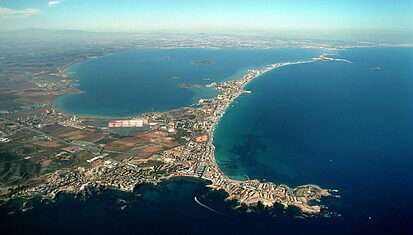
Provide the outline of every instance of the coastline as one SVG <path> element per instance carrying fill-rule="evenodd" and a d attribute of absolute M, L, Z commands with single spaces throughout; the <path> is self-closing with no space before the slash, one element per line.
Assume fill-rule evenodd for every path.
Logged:
<path fill-rule="evenodd" d="M 213 125 L 209 134 L 210 138 L 209 144 L 213 150 L 212 155 L 213 161 L 218 168 L 222 174 L 230 180 L 236 182 L 242 182 L 245 180 L 240 180 L 232 179 L 226 176 L 222 171 L 215 159 L 215 146 L 213 143 L 214 133 L 215 129 L 219 123 L 221 118 L 224 116 L 226 111 L 235 100 L 241 95 L 242 95 L 245 87 L 246 86 L 255 79 L 261 76 L 263 73 L 261 73 L 261 74 L 250 80 L 241 87 L 241 91 L 231 102 L 227 104 L 222 113 L 217 120 L 215 120 Z M 284 64 L 267 71 L 265 73 L 281 67 L 283 67 L 289 65 L 299 64 L 303 63 L 307 63 L 316 62 L 314 61 L 305 61 L 303 62 L 292 62 L 294 63 L 287 62 Z"/>
<path fill-rule="evenodd" d="M 350 59 L 353 64 L 328 61 L 281 68 L 263 75 L 243 88 L 252 92 L 238 96 L 224 111 L 211 130 L 212 157 L 217 165 L 217 172 L 241 183 L 247 179 L 258 179 L 262 182 L 274 182 L 278 188 L 295 187 L 306 184 L 327 189 L 331 196 L 307 204 L 321 206 L 321 213 L 306 213 L 297 207 L 279 203 L 267 206 L 253 200 L 248 205 L 241 194 L 207 180 L 195 174 L 198 167 L 179 155 L 173 166 L 179 172 L 154 173 L 145 165 L 173 159 L 159 150 L 146 164 L 144 157 L 132 155 L 139 152 L 117 148 L 108 141 L 137 141 L 135 148 L 151 142 L 138 141 L 141 135 L 133 134 L 122 138 L 111 134 L 97 143 L 105 146 L 104 150 L 116 150 L 124 154 L 113 154 L 90 163 L 85 161 L 101 153 L 79 146 L 62 144 L 54 149 L 36 145 L 39 150 L 23 156 L 1 155 L 6 160 L 20 159 L 29 177 L 33 174 L 29 167 L 50 160 L 54 163 L 67 164 L 62 167 L 42 165 L 50 174 L 28 181 L 24 180 L 0 188 L 1 215 L 5 222 L 5 231 L 26 233 L 34 229 L 40 232 L 66 229 L 74 232 L 85 231 L 95 233 L 103 221 L 105 231 L 152 231 L 160 224 L 172 225 L 178 233 L 183 228 L 189 231 L 221 231 L 245 233 L 266 233 L 270 231 L 285 233 L 357 233 L 388 230 L 409 231 L 409 216 L 412 210 L 404 204 L 395 202 L 409 201 L 409 180 L 410 148 L 404 127 L 411 123 L 413 113 L 406 108 L 410 96 L 408 86 L 413 67 L 408 63 L 413 51 L 408 48 L 341 49 L 330 57 Z M 80 134 L 97 131 L 96 136 L 109 134 L 113 129 L 104 130 L 109 120 L 89 119 L 53 111 L 52 103 L 36 112 L 20 112 L 6 117 L 13 121 L 28 114 L 29 121 L 22 120 L 21 124 L 49 135 L 44 135 L 19 127 L 15 128 L 28 139 L 8 143 L 0 143 L 3 149 L 11 144 L 19 146 L 29 143 L 55 143 L 54 139 L 48 141 L 46 136 L 59 137 L 60 133 L 76 132 Z M 176 121 L 187 119 L 189 124 L 202 123 L 198 115 L 191 123 L 188 114 L 196 114 L 183 109 L 173 113 L 157 113 L 161 120 L 172 120 L 178 133 L 168 135 L 178 140 L 182 135 Z M 132 166 L 151 177 L 171 176 L 156 182 L 148 181 L 142 176 L 121 170 L 97 167 L 113 159 L 124 167 Z M 68 185 L 74 186 L 71 191 L 61 183 L 55 198 L 49 197 L 60 179 L 54 178 L 58 170 L 63 175 L 75 174 L 80 186 L 90 184 L 90 190 L 83 191 L 69 178 L 65 178 Z M 99 73 L 92 64 L 101 63 L 92 61 L 67 69 L 76 77 L 89 78 L 82 70 Z M 82 180 L 83 175 L 77 177 L 80 166 L 89 174 L 95 171 L 104 172 L 105 177 Z M 11 199 L 12 193 L 35 187 L 40 183 L 47 186 L 31 194 L 19 194 Z M 208 141 L 203 129 L 189 125 L 195 136 L 204 136 L 202 145 Z M 73 149 L 79 154 L 66 152 L 73 164 L 61 157 L 55 156 L 60 152 Z M 123 183 L 131 178 L 136 179 L 135 189 L 125 189 Z M 182 163 L 193 167 L 185 171 L 193 176 L 180 176 Z M 194 197 L 204 204 L 224 214 L 215 213 L 195 203 Z M 8 130 L 12 124 L 1 118 L 0 125 L 6 123 L 2 130 Z M 189 148 L 184 145 L 197 139 L 189 137 L 186 143 L 182 138 L 183 152 Z M 194 162 L 200 159 L 202 149 L 192 155 Z M 30 125 L 31 120 L 38 120 L 45 128 Z M 372 71 L 373 66 L 382 66 L 384 71 Z M 390 115 L 381 115 L 379 110 L 389 110 Z M 62 132 L 49 132 L 56 125 Z M 161 129 L 154 128 L 144 132 L 150 134 Z M 82 222 L 72 227 L 73 218 Z M 374 110 L 363 108 L 367 102 Z M 200 108 L 201 103 L 187 109 Z M 76 124 L 85 129 L 76 128 L 71 123 Z M 47 185 L 48 178 L 55 182 Z M 243 183 L 241 188 L 251 186 Z M 140 118 L 153 117 L 149 114 Z M 72 138 L 63 136 L 64 141 Z M 55 75 L 54 81 L 61 81 Z M 156 142 L 158 137 L 151 135 Z M 383 128 L 376 128 L 381 123 Z M 46 222 L 41 218 L 49 218 Z"/>
<path fill-rule="evenodd" d="M 215 158 L 215 147 L 213 143 L 214 132 L 217 125 L 227 109 L 239 96 L 245 92 L 244 87 L 251 81 L 265 73 L 277 68 L 289 65 L 308 63 L 319 61 L 324 61 L 328 60 L 333 61 L 344 61 L 340 59 L 329 58 L 322 54 L 321 56 L 310 60 L 272 64 L 264 67 L 259 70 L 251 70 L 249 73 L 238 80 L 235 80 L 235 83 L 242 81 L 238 91 L 225 104 L 223 108 L 219 109 L 220 113 L 213 120 L 211 127 L 207 132 L 209 138 L 207 146 L 210 151 L 208 155 L 209 161 L 220 176 L 217 176 L 218 180 L 211 179 L 212 184 L 207 186 L 213 189 L 222 189 L 229 194 L 228 200 L 234 199 L 237 200 L 240 204 L 253 205 L 257 203 L 261 203 L 265 206 L 272 207 L 274 204 L 279 203 L 287 207 L 291 205 L 298 207 L 303 213 L 318 213 L 321 211 L 321 207 L 316 205 L 312 206 L 307 203 L 310 201 L 319 201 L 323 197 L 330 196 L 329 190 L 322 189 L 318 186 L 313 184 L 302 185 L 292 189 L 287 186 L 282 184 L 277 186 L 271 182 L 261 182 L 257 180 L 238 180 L 230 178 L 223 173 L 218 164 Z M 290 192 L 293 196 L 295 192 L 304 189 L 309 191 L 314 190 L 313 192 L 316 196 L 313 198 L 309 198 L 298 201 L 296 196 L 291 200 L 281 200 L 270 195 L 265 196 L 265 193 L 255 193 L 250 197 L 246 197 L 238 196 L 219 184 L 220 181 L 229 182 L 229 184 L 241 185 L 248 184 L 255 185 L 255 188 L 264 188 L 268 186 L 273 187 L 272 189 L 281 188 L 286 192 Z M 215 89 L 219 90 L 218 85 L 216 85 Z M 209 179 L 208 175 L 206 178 Z"/>
<path fill-rule="evenodd" d="M 141 50 L 154 49 L 167 50 L 170 48 L 134 48 L 130 49 L 124 49 L 120 51 L 112 52 L 104 52 L 100 55 L 87 56 L 67 63 L 62 66 L 57 68 L 58 74 L 61 78 L 70 80 L 70 88 L 69 92 L 64 92 L 58 95 L 52 100 L 53 108 L 57 111 L 70 115 L 77 116 L 81 118 L 89 118 L 106 120 L 109 119 L 118 119 L 134 117 L 150 112 L 145 112 L 141 113 L 124 116 L 96 115 L 92 114 L 78 113 L 74 113 L 67 110 L 62 107 L 58 107 L 58 105 L 56 105 L 56 101 L 60 98 L 67 95 L 75 95 L 80 94 L 85 91 L 83 91 L 74 86 L 74 81 L 76 80 L 73 76 L 68 73 L 67 69 L 72 66 L 81 63 L 88 61 L 100 59 L 108 56 L 115 55 L 133 50 Z M 163 112 L 173 111 L 173 110 L 158 111 Z"/>
<path fill-rule="evenodd" d="M 83 91 L 77 88 L 74 83 L 76 79 L 66 70 L 70 67 L 77 64 L 91 60 L 97 59 L 119 53 L 121 53 L 122 52 L 119 52 L 115 53 L 110 53 L 101 55 L 93 56 L 89 56 L 72 61 L 66 64 L 61 67 L 57 68 L 58 74 L 61 78 L 66 79 L 70 81 L 69 89 L 70 88 L 69 92 L 65 92 L 55 97 L 52 102 L 53 108 L 57 111 L 64 113 L 68 115 L 78 116 L 87 118 L 106 119 L 111 117 L 96 116 L 94 115 L 77 114 L 70 112 L 61 107 L 57 104 L 58 99 L 62 99 L 63 96 L 70 95 L 77 95 L 82 93 Z"/>
<path fill-rule="evenodd" d="M 213 143 L 214 133 L 215 129 L 228 107 L 242 94 L 246 92 L 244 89 L 250 82 L 265 73 L 284 66 L 311 63 L 321 61 L 327 61 L 352 63 L 351 61 L 343 59 L 329 57 L 329 54 L 324 53 L 317 57 L 307 60 L 292 62 L 277 63 L 262 67 L 257 74 L 253 74 L 258 70 L 253 70 L 248 74 L 235 81 L 236 82 L 242 81 L 239 89 L 231 99 L 227 102 L 219 115 L 215 118 L 211 127 L 208 131 L 209 140 L 208 141 L 208 145 L 211 150 L 209 155 L 214 168 L 219 172 L 226 181 L 238 184 L 244 184 L 250 182 L 257 185 L 258 188 L 267 186 L 268 185 L 276 185 L 271 182 L 261 182 L 257 180 L 241 180 L 233 179 L 225 175 L 219 167 L 215 158 L 215 147 Z M 331 192 L 335 193 L 337 190 L 329 190 L 323 189 L 317 185 L 312 184 L 300 185 L 294 188 L 290 188 L 286 185 L 282 184 L 278 185 L 293 194 L 303 189 L 314 190 L 315 197 L 308 200 L 308 198 L 301 201 L 297 200 L 298 197 L 295 197 L 291 200 L 283 201 L 279 201 L 272 199 L 265 198 L 265 196 L 258 196 L 254 198 L 243 198 L 238 196 L 234 196 L 229 193 L 229 199 L 235 199 L 242 203 L 249 205 L 259 202 L 263 203 L 266 206 L 272 206 L 276 203 L 280 203 L 287 207 L 291 205 L 298 207 L 302 211 L 306 213 L 319 213 L 321 210 L 321 206 L 311 206 L 307 203 L 310 201 L 318 201 L 323 197 L 331 196 Z M 214 180 L 210 180 L 214 183 L 208 186 L 215 189 L 222 189 L 221 185 L 215 185 Z M 226 83 L 224 81 L 221 85 Z"/>
<path fill-rule="evenodd" d="M 76 116 L 80 118 L 91 119 L 98 119 L 102 120 L 115 119 L 124 119 L 136 117 L 149 113 L 159 113 L 172 112 L 184 108 L 193 106 L 198 104 L 199 97 L 197 97 L 201 92 L 199 94 L 195 91 L 193 91 L 195 94 L 192 101 L 192 105 L 175 108 L 162 110 L 162 109 L 157 110 L 153 111 L 145 111 L 138 113 L 133 113 L 125 115 L 118 116 L 83 113 L 72 112 L 65 109 L 61 103 L 64 96 L 78 95 L 84 92 L 77 87 L 74 84 L 77 79 L 66 70 L 72 66 L 77 64 L 102 58 L 113 55 L 119 54 L 125 52 L 132 50 L 124 50 L 126 51 L 112 52 L 106 54 L 94 56 L 90 56 L 72 61 L 66 64 L 61 67 L 57 68 L 58 74 L 61 78 L 70 80 L 70 91 L 62 93 L 58 95 L 53 99 L 52 104 L 53 108 L 57 111 L 61 112 L 68 115 Z M 258 68 L 263 66 L 255 65 L 253 66 L 243 67 L 238 70 L 232 75 L 222 80 L 221 82 L 236 80 L 243 76 L 247 75 L 249 70 L 252 68 Z M 153 49 L 166 50 L 177 49 L 175 48 L 135 48 L 134 50 L 140 50 Z M 200 85 L 203 86 L 197 89 L 206 89 L 211 92 L 216 92 L 216 90 L 206 86 Z M 200 97 L 203 99 L 207 99 L 216 97 L 216 95 L 212 95 L 208 94 L 207 97 Z M 204 49 L 210 49 L 208 48 L 201 48 Z M 218 48 L 211 48 L 214 49 L 220 49 Z"/>
<path fill-rule="evenodd" d="M 176 177 L 187 176 L 194 178 L 200 178 L 211 183 L 207 187 L 225 191 L 228 195 L 228 199 L 234 199 L 240 203 L 250 206 L 259 203 L 269 207 L 279 204 L 284 205 L 284 207 L 295 206 L 305 213 L 320 213 L 321 207 L 317 205 L 309 205 L 308 201 L 318 201 L 323 197 L 331 196 L 328 190 L 315 185 L 304 185 L 293 188 L 283 184 L 277 185 L 271 182 L 261 182 L 257 180 L 239 180 L 231 179 L 223 173 L 215 159 L 215 147 L 213 143 L 213 136 L 215 128 L 227 109 L 241 94 L 245 92 L 244 87 L 250 82 L 261 75 L 272 70 L 283 66 L 321 61 L 343 60 L 326 57 L 322 55 L 312 59 L 295 62 L 287 62 L 271 64 L 257 69 L 252 69 L 239 79 L 210 84 L 210 88 L 221 93 L 216 96 L 201 103 L 200 107 L 192 108 L 185 107 L 165 112 L 157 112 L 143 113 L 148 116 L 159 114 L 167 116 L 169 121 L 185 120 L 190 123 L 195 121 L 203 126 L 198 128 L 192 127 L 190 132 L 202 131 L 207 137 L 206 142 L 196 140 L 197 135 L 184 136 L 186 141 L 173 148 L 159 152 L 155 157 L 139 161 L 144 162 L 151 160 L 162 162 L 162 168 L 172 170 L 166 171 L 161 168 L 161 173 L 154 173 L 154 169 L 141 168 L 132 158 L 119 161 L 112 158 L 98 160 L 87 168 L 67 169 L 65 173 L 59 172 L 51 173 L 45 180 L 45 184 L 18 192 L 15 196 L 27 196 L 39 194 L 52 199 L 61 192 L 81 192 L 91 187 L 100 188 L 111 188 L 129 192 L 134 190 L 135 186 L 144 183 L 157 184 L 165 180 Z M 109 172 L 103 175 L 97 173 L 101 171 Z M 68 183 L 66 179 L 68 176 L 72 181 Z M 183 126 L 181 131 L 187 132 Z"/>

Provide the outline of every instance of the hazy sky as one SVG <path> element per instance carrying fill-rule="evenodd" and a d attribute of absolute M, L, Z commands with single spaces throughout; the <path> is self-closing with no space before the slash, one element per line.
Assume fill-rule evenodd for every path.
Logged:
<path fill-rule="evenodd" d="M 28 28 L 73 29 L 96 31 L 125 31 L 132 32 L 165 30 L 174 31 L 206 32 L 269 31 L 283 30 L 298 31 L 313 31 L 350 30 L 361 31 L 365 30 L 386 31 L 413 31 L 413 0 L 291 0 L 191 0 L 57 0 L 53 1 L 41 0 L 0 0 L 0 30 L 8 30 Z"/>

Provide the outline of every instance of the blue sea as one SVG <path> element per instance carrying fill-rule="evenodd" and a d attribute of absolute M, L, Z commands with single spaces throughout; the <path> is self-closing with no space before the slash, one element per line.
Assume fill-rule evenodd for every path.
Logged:
<path fill-rule="evenodd" d="M 344 58 L 353 62 L 321 62 L 287 66 L 268 72 L 253 81 L 245 88 L 253 93 L 241 95 L 225 113 L 214 132 L 214 144 L 216 148 L 216 159 L 223 172 L 231 178 L 252 178 L 295 186 L 310 183 L 338 190 L 341 197 L 324 199 L 320 203 L 328 207 L 322 215 L 304 217 L 295 209 L 253 207 L 236 209 L 236 202 L 224 200 L 226 195 L 221 191 L 212 191 L 205 187 L 206 182 L 185 178 L 178 178 L 156 185 L 138 185 L 133 194 L 107 190 L 81 199 L 69 194 L 62 194 L 55 203 L 32 200 L 21 212 L 22 202 L 17 200 L 1 204 L 0 209 L 1 229 L 8 234 L 18 233 L 109 234 L 117 233 L 134 234 L 173 233 L 188 234 L 315 234 L 411 234 L 413 230 L 411 196 L 413 192 L 413 108 L 413 48 L 359 48 L 339 51 L 335 57 Z M 323 51 L 298 49 L 270 50 L 226 49 L 174 49 L 170 50 L 139 50 L 108 56 L 74 65 L 68 69 L 79 82 L 78 87 L 84 94 L 63 96 L 55 105 L 66 111 L 86 115 L 109 116 L 128 116 L 151 110 L 167 110 L 191 104 L 199 97 L 207 96 L 209 92 L 178 88 L 179 83 L 206 84 L 235 78 L 251 68 L 270 63 L 306 59 L 319 55 Z M 212 60 L 214 64 L 202 65 L 190 63 L 202 59 Z M 149 98 L 158 95 L 163 98 L 157 101 Z M 204 207 L 195 202 L 194 197 L 209 208 Z M 381 65 L 382 71 L 371 70 Z M 139 86 L 147 81 L 147 86 Z M 180 79 L 171 79 L 174 75 Z"/>
<path fill-rule="evenodd" d="M 55 105 L 59 110 L 74 114 L 107 117 L 125 117 L 153 111 L 168 111 L 193 104 L 202 98 L 209 98 L 218 94 L 204 86 L 205 85 L 230 79 L 237 79 L 250 69 L 277 62 L 299 60 L 303 58 L 311 58 L 319 55 L 321 51 L 310 49 L 168 49 L 140 49 L 84 61 L 70 66 L 65 72 L 75 80 L 75 88 L 81 91 L 81 94 L 71 95 L 64 95 L 56 100 Z M 189 85 L 200 85 L 195 87 L 182 88 L 182 84 Z M 206 64 L 196 63 L 203 60 L 210 62 Z"/>

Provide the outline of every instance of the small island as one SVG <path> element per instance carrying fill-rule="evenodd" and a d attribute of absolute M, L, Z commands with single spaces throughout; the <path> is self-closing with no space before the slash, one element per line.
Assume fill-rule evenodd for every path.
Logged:
<path fill-rule="evenodd" d="M 179 84 L 178 87 L 181 88 L 185 89 L 196 88 L 200 88 L 201 86 L 197 84 L 193 84 L 181 83 L 183 84 Z"/>
<path fill-rule="evenodd" d="M 198 60 L 192 61 L 192 64 L 205 65 L 215 64 L 214 63 L 214 61 L 205 59 L 201 59 L 203 60 Z"/>
<path fill-rule="evenodd" d="M 331 195 L 332 190 L 323 189 L 316 185 L 304 185 L 292 188 L 286 185 L 256 180 L 234 180 L 223 174 L 214 158 L 213 131 L 225 111 L 239 96 L 249 92 L 243 89 L 246 84 L 264 73 L 283 66 L 327 60 L 325 56 L 304 61 L 278 63 L 251 70 L 239 79 L 218 83 L 211 83 L 208 87 L 221 93 L 212 99 L 202 99 L 197 106 L 186 107 L 166 112 L 151 112 L 134 117 L 115 120 L 90 117 L 80 117 L 59 112 L 53 108 L 47 108 L 24 121 L 12 115 L 2 115 L 0 122 L 11 131 L 21 130 L 37 139 L 36 146 L 49 149 L 52 158 L 44 163 L 57 162 L 61 165 L 50 165 L 46 172 L 28 181 L 0 189 L 2 199 L 40 197 L 53 199 L 62 192 L 82 193 L 86 190 L 111 188 L 129 192 L 134 190 L 135 186 L 145 183 L 157 184 L 173 177 L 193 177 L 207 180 L 209 188 L 226 191 L 229 199 L 250 206 L 259 203 L 270 207 L 276 204 L 298 207 L 303 213 L 321 213 L 321 206 L 309 203 Z M 32 155 L 23 155 L 29 164 Z M 182 88 L 190 88 L 194 85 L 182 84 Z M 143 127 L 146 131 L 133 131 Z M 127 136 L 122 136 L 122 128 Z M 45 124 L 31 125 L 40 122 Z"/>

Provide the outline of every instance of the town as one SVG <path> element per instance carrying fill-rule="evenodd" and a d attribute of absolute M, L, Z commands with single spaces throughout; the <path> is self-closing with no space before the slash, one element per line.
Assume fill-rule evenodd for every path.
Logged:
<path fill-rule="evenodd" d="M 323 55 L 306 61 L 279 63 L 266 66 L 260 69 L 251 70 L 238 80 L 232 80 L 221 83 L 213 83 L 207 86 L 220 92 L 215 98 L 199 100 L 197 107 L 187 107 L 167 112 L 146 113 L 139 116 L 121 120 L 79 117 L 59 112 L 48 104 L 34 109 L 28 108 L 22 112 L 3 110 L 0 123 L 3 144 L 0 148 L 21 155 L 29 171 L 24 173 L 28 180 L 16 175 L 0 188 L 2 198 L 8 198 L 41 196 L 47 198 L 54 198 L 61 192 L 81 192 L 89 188 L 112 188 L 124 191 L 133 191 L 136 185 L 147 183 L 157 184 L 164 180 L 174 177 L 194 177 L 210 181 L 208 187 L 228 193 L 228 199 L 236 200 L 241 204 L 252 205 L 260 203 L 268 207 L 278 203 L 286 207 L 295 206 L 305 213 L 319 213 L 322 208 L 318 205 L 310 205 L 308 201 L 317 201 L 330 195 L 330 191 L 314 185 L 305 185 L 294 188 L 282 184 L 278 185 L 270 182 L 261 182 L 257 180 L 238 180 L 230 179 L 221 172 L 214 158 L 214 146 L 212 142 L 213 129 L 229 105 L 240 95 L 248 92 L 243 89 L 246 84 L 264 73 L 283 66 L 327 60 L 336 60 Z"/>

